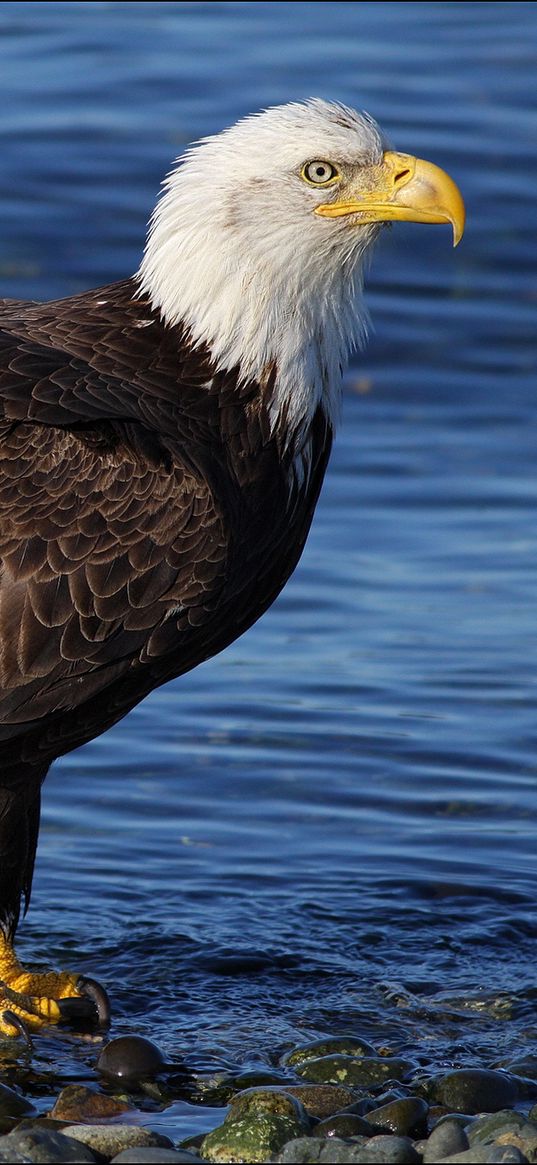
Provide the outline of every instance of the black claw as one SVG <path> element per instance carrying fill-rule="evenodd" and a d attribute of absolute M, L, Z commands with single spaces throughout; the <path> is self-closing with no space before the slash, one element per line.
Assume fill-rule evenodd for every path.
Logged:
<path fill-rule="evenodd" d="M 18 1032 L 25 1042 L 28 1052 L 32 1052 L 32 1040 L 28 1028 L 22 1019 L 10 1010 L 5 1010 L 2 1014 L 2 1021 L 9 1024 L 17 1029 Z"/>
<path fill-rule="evenodd" d="M 105 989 L 95 979 L 84 977 L 80 977 L 77 982 L 76 987 L 87 999 L 78 1001 L 82 1003 L 91 1003 L 94 1015 L 97 1011 L 98 1025 L 101 1028 L 107 1028 L 110 1023 L 111 1010 L 109 998 Z"/>
<path fill-rule="evenodd" d="M 78 1021 L 95 1020 L 96 1014 L 96 1009 L 92 1001 L 88 998 L 69 997 L 64 999 L 56 1000 L 60 1013 L 61 1019 L 67 1021 Z"/>

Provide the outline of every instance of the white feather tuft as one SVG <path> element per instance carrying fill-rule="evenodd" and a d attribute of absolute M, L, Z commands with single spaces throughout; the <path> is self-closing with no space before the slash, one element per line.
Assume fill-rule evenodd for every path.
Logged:
<path fill-rule="evenodd" d="M 139 272 L 140 289 L 169 324 L 185 324 L 196 343 L 207 343 L 219 369 L 239 368 L 242 379 L 263 379 L 273 365 L 278 370 L 270 410 L 273 431 L 284 425 L 293 441 L 304 435 L 320 402 L 332 425 L 339 411 L 341 375 L 351 348 L 363 340 L 368 320 L 361 296 L 365 255 L 379 228 L 372 226 L 349 226 L 345 219 L 327 219 L 313 214 L 316 205 L 326 200 L 326 189 L 312 188 L 300 177 L 304 162 L 318 158 L 351 168 L 380 162 L 384 144 L 374 121 L 343 106 L 317 100 L 281 106 L 247 117 L 229 129 L 192 147 L 164 182 L 163 193 L 152 217 L 147 245 Z"/>

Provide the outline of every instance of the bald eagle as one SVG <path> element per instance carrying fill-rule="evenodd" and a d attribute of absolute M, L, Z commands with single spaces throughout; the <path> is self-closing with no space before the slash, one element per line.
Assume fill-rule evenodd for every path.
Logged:
<path fill-rule="evenodd" d="M 104 1015 L 105 994 L 78 974 L 26 972 L 12 947 L 21 905 L 28 907 L 39 827 L 41 786 L 52 761 L 109 728 L 155 687 L 186 672 L 229 645 L 262 615 L 280 592 L 302 553 L 329 458 L 344 367 L 350 350 L 364 332 L 363 265 L 383 223 L 394 220 L 452 224 L 456 243 L 465 224 L 462 198 L 453 181 L 437 166 L 387 149 L 375 121 L 340 105 L 314 100 L 265 110 L 190 148 L 168 177 L 151 221 L 145 253 L 137 274 L 123 281 L 49 304 L 3 300 L 0 307 L 0 1035 L 11 1035 L 96 1008 Z"/>

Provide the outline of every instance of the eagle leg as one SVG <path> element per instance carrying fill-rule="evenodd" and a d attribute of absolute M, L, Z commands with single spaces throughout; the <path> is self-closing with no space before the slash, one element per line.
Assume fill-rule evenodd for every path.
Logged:
<path fill-rule="evenodd" d="M 17 1036 L 20 1030 L 11 1022 L 10 1012 L 32 1031 L 62 1021 L 98 1021 L 102 1025 L 107 1022 L 109 1013 L 105 991 L 92 981 L 73 973 L 59 972 L 36 973 L 25 971 L 18 961 L 9 940 L 0 934 L 0 1036 Z"/>
<path fill-rule="evenodd" d="M 45 772 L 25 772 L 19 768 L 17 781 L 8 781 L 5 775 L 0 790 L 0 1037 L 16 1037 L 23 1029 L 35 1030 L 60 1022 L 93 1022 L 105 1027 L 109 1018 L 109 1005 L 105 990 L 94 981 L 73 973 L 52 971 L 44 973 L 29 972 L 18 961 L 13 944 L 19 916 L 21 898 L 28 907 L 39 827 L 40 788 Z"/>

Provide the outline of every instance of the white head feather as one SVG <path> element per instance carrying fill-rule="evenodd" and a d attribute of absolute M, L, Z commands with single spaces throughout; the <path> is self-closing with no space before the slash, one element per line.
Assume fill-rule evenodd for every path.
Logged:
<path fill-rule="evenodd" d="M 320 402 L 333 425 L 338 411 L 342 370 L 350 350 L 364 335 L 367 317 L 361 296 L 365 255 L 379 228 L 365 225 L 349 228 L 345 219 L 327 219 L 314 214 L 315 207 L 326 200 L 326 190 L 306 183 L 300 173 L 305 163 L 318 159 L 349 167 L 380 163 L 384 146 L 377 125 L 369 118 L 343 106 L 315 99 L 272 108 L 246 118 L 215 137 L 208 137 L 189 150 L 166 179 L 161 198 L 152 217 L 147 245 L 138 274 L 140 287 L 168 323 L 186 325 L 194 342 L 208 344 L 219 369 L 239 368 L 242 379 L 263 379 L 272 365 L 278 370 L 269 412 L 274 430 L 282 417 L 294 438 L 304 433 Z"/>

